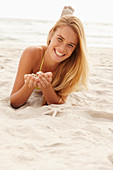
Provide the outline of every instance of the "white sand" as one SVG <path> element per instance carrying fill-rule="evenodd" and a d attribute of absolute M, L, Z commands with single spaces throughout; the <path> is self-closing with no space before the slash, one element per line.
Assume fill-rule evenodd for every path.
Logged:
<path fill-rule="evenodd" d="M 107 48 L 88 48 L 91 56 L 90 61 L 90 67 L 89 90 L 87 91 L 74 93 L 69 96 L 67 102 L 63 105 L 59 105 L 41 106 L 41 97 L 37 94 L 33 94 L 26 105 L 17 110 L 12 109 L 9 104 L 9 96 L 12 88 L 16 73 L 17 67 L 21 52 L 21 50 L 11 47 L 0 48 L 0 170 L 76 170 L 113 170 L 113 49 Z"/>

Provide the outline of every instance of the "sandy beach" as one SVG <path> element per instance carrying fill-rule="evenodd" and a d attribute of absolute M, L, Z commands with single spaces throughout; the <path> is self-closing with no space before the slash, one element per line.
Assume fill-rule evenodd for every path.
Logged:
<path fill-rule="evenodd" d="M 50 170 L 63 170 L 61 169 L 70 170 L 74 169 L 77 170 L 113 170 L 113 77 L 113 48 L 89 48 L 90 60 L 90 66 L 89 89 L 86 91 L 72 93 L 68 98 L 65 104 L 61 105 L 57 105 L 41 106 L 41 97 L 34 92 L 26 105 L 17 110 L 12 109 L 9 104 L 9 97 L 13 84 L 15 78 L 16 72 L 22 49 L 12 47 L 8 48 L 2 47 L 0 50 L 0 100 L 0 170 Z"/>
<path fill-rule="evenodd" d="M 86 28 L 88 44 L 89 58 L 90 73 L 89 77 L 88 90 L 79 92 L 75 92 L 69 95 L 65 104 L 61 105 L 57 105 L 41 106 L 41 96 L 34 92 L 31 96 L 26 105 L 16 110 L 10 107 L 9 98 L 12 89 L 16 74 L 20 57 L 24 49 L 29 45 L 39 44 L 45 42 L 49 27 L 52 22 L 22 20 L 0 20 L 0 170 L 113 170 L 113 50 L 112 46 L 113 42 L 112 30 L 113 24 L 85 24 Z"/>

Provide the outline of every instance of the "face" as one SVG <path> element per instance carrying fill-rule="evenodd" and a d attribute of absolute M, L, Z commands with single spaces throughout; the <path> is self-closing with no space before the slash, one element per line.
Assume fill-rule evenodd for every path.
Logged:
<path fill-rule="evenodd" d="M 61 27 L 57 29 L 51 38 L 51 41 L 49 45 L 49 53 L 51 57 L 51 59 L 58 63 L 65 60 L 66 59 L 70 57 L 72 53 L 75 49 L 78 43 L 78 37 L 77 35 L 72 28 L 68 26 L 63 26 L 65 27 Z"/>

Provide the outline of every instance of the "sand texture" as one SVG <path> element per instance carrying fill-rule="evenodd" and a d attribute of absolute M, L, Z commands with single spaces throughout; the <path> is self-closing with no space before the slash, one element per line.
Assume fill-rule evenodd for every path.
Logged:
<path fill-rule="evenodd" d="M 16 74 L 18 64 L 22 50 L 21 48 L 7 47 L 1 47 L 0 50 L 0 170 L 113 170 L 113 48 L 89 48 L 90 59 L 89 60 L 90 66 L 89 89 L 88 91 L 76 92 L 69 96 L 65 104 L 61 105 L 57 105 L 41 106 L 41 99 L 40 95 L 33 93 L 28 101 L 26 105 L 17 110 L 10 107 L 9 102 L 9 97 L 14 81 Z"/>

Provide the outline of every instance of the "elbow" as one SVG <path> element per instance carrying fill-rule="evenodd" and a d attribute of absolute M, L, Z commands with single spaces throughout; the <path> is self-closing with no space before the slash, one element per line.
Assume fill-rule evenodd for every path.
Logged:
<path fill-rule="evenodd" d="M 10 106 L 15 109 L 18 109 L 20 106 L 15 102 L 10 99 Z"/>
<path fill-rule="evenodd" d="M 10 106 L 15 109 L 18 109 L 20 107 L 13 104 L 10 102 Z"/>
<path fill-rule="evenodd" d="M 23 105 L 18 105 L 11 102 L 10 101 L 10 106 L 15 109 L 17 109 L 21 107 L 27 103 L 21 104 Z"/>
<path fill-rule="evenodd" d="M 13 100 L 11 96 L 10 99 L 10 106 L 15 109 L 17 109 L 24 105 L 26 103 L 22 104 L 18 103 L 18 102 Z"/>

